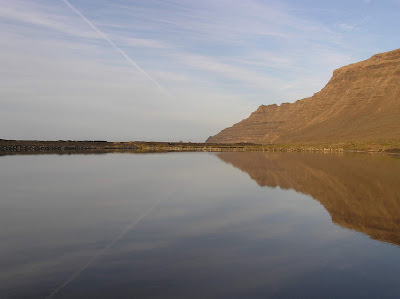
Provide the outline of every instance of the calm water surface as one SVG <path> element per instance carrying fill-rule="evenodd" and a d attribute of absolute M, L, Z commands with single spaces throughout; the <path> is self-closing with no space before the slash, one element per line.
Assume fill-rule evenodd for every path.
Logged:
<path fill-rule="evenodd" d="M 399 156 L 371 155 L 284 153 L 169 153 L 164 154 L 50 155 L 0 157 L 0 298 L 83 298 L 272 297 L 400 297 L 400 160 Z"/>

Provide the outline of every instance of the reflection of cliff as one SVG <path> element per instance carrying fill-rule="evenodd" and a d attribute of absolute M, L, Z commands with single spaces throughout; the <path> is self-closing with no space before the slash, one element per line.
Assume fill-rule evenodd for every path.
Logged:
<path fill-rule="evenodd" d="M 400 156 L 361 154 L 354 155 L 344 154 L 280 153 L 221 153 L 217 156 L 222 160 L 247 173 L 261 186 L 278 187 L 285 189 L 293 189 L 304 194 L 310 195 L 324 206 L 330 214 L 333 222 L 345 227 L 365 233 L 372 238 L 400 245 Z"/>

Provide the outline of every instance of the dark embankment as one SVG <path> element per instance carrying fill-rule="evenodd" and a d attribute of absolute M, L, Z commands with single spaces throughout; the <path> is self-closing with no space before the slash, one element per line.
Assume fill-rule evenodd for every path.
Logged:
<path fill-rule="evenodd" d="M 375 145 L 367 147 L 360 144 L 342 145 L 309 145 L 305 146 L 299 145 L 262 145 L 247 143 L 239 143 L 235 144 L 229 143 L 224 144 L 218 143 L 214 144 L 210 143 L 193 143 L 171 142 L 141 142 L 137 141 L 131 142 L 84 141 L 65 141 L 61 140 L 57 141 L 15 140 L 4 140 L 0 139 L 0 155 L 35 154 L 47 154 L 45 153 L 65 154 L 84 153 L 82 154 L 99 153 L 126 152 L 183 152 L 191 151 L 220 152 L 243 151 L 266 151 L 273 152 L 277 151 L 284 152 L 302 151 L 307 152 L 364 152 L 387 153 L 400 153 L 400 144 L 398 147 L 388 146 L 381 147 Z"/>
<path fill-rule="evenodd" d="M 216 144 L 194 143 L 170 142 L 142 142 L 138 141 L 130 142 L 87 141 L 75 141 L 69 140 L 49 141 L 27 140 L 6 140 L 0 139 L 0 155 L 31 154 L 56 153 L 59 154 L 84 153 L 100 153 L 123 152 L 146 152 L 203 151 L 261 151 L 269 149 L 262 146 L 249 144 Z"/>

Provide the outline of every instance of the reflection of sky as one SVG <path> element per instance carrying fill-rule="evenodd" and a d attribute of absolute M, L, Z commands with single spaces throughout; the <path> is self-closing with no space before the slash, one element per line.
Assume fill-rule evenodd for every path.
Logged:
<path fill-rule="evenodd" d="M 84 294 L 96 296 L 122 296 L 128 294 L 162 296 L 216 295 L 226 296 L 241 295 L 322 295 L 329 291 L 331 295 L 362 295 L 393 294 L 396 290 L 398 270 L 395 266 L 400 258 L 400 253 L 397 247 L 369 239 L 368 237 L 332 224 L 330 216 L 320 204 L 309 197 L 290 190 L 260 187 L 245 174 L 220 161 L 213 154 L 196 153 L 141 155 L 119 154 L 95 156 L 61 156 L 1 157 L 0 162 L 0 268 L 0 297 L 11 295 L 29 295 L 42 297 L 50 293 L 160 199 L 160 203 L 132 230 L 126 234 L 58 294 L 72 297 Z"/>

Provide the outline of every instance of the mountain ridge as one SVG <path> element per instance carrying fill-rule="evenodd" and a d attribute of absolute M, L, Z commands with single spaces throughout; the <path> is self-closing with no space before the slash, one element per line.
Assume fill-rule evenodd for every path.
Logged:
<path fill-rule="evenodd" d="M 247 118 L 236 124 L 207 139 L 207 143 L 233 143 L 244 142 L 260 144 L 305 143 L 316 143 L 349 142 L 375 140 L 373 141 L 400 140 L 400 49 L 388 52 L 377 54 L 366 60 L 348 65 L 335 70 L 332 77 L 324 88 L 310 97 L 299 100 L 293 103 L 262 105 Z"/>

